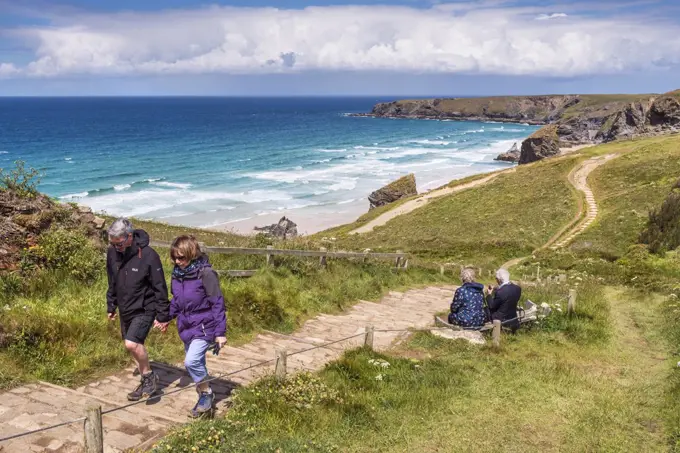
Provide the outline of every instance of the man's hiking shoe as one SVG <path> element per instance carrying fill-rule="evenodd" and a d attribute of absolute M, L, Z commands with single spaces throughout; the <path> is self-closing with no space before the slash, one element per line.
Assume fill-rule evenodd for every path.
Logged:
<path fill-rule="evenodd" d="M 210 416 L 213 412 L 213 405 L 215 397 L 214 392 L 201 392 L 197 403 L 191 411 L 191 417 L 196 418 L 206 415 Z"/>
<path fill-rule="evenodd" d="M 143 398 L 147 398 L 153 396 L 158 390 L 158 384 L 159 378 L 153 371 L 145 375 L 142 375 L 141 381 L 135 390 L 127 395 L 127 399 L 130 401 L 138 401 Z"/>

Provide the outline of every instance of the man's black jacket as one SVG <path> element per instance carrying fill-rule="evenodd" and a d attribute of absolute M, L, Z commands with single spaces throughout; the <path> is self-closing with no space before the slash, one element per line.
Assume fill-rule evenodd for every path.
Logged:
<path fill-rule="evenodd" d="M 487 305 L 488 305 L 492 320 L 498 320 L 505 321 L 513 319 L 517 317 L 517 308 L 521 295 L 521 289 L 519 286 L 512 283 L 508 283 L 499 287 L 491 294 L 487 295 Z"/>
<path fill-rule="evenodd" d="M 149 247 L 149 235 L 143 230 L 134 230 L 132 245 L 122 253 L 116 251 L 114 247 L 110 246 L 107 253 L 107 273 L 108 277 L 107 308 L 108 313 L 114 313 L 118 308 L 121 319 L 128 320 L 140 315 L 147 314 L 154 316 L 159 322 L 170 322 L 168 292 L 160 257 L 156 251 Z"/>

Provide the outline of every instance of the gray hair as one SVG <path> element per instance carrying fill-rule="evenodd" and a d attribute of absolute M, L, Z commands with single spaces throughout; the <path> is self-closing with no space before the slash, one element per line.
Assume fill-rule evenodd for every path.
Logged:
<path fill-rule="evenodd" d="M 503 268 L 499 268 L 501 269 L 498 269 L 495 275 L 496 279 L 502 284 L 507 283 L 510 281 L 510 276 L 509 271 Z"/>
<path fill-rule="evenodd" d="M 108 234 L 110 237 L 119 238 L 127 235 L 133 233 L 134 229 L 132 223 L 128 219 L 124 218 L 117 218 L 108 229 Z"/>
<path fill-rule="evenodd" d="M 475 272 L 473 268 L 468 268 L 461 269 L 460 277 L 462 282 L 465 283 L 469 282 L 473 282 L 475 278 Z"/>

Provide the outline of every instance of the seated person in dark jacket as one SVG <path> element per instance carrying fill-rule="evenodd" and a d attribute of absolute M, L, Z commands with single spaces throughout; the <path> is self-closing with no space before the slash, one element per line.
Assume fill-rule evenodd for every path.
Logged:
<path fill-rule="evenodd" d="M 493 288 L 489 285 L 487 299 L 487 304 L 490 312 L 491 320 L 499 320 L 503 322 L 505 327 L 511 328 L 513 332 L 519 327 L 519 320 L 517 319 L 517 308 L 519 300 L 521 296 L 521 288 L 517 285 L 510 282 L 510 273 L 505 269 L 501 268 L 496 273 L 496 279 L 498 286 Z"/>
<path fill-rule="evenodd" d="M 466 268 L 461 271 L 461 278 L 463 285 L 456 290 L 451 305 L 451 312 L 448 317 L 448 323 L 467 328 L 481 328 L 484 323 L 484 313 L 483 309 L 484 299 L 484 285 L 474 282 L 475 276 L 474 270 L 470 268 Z"/>

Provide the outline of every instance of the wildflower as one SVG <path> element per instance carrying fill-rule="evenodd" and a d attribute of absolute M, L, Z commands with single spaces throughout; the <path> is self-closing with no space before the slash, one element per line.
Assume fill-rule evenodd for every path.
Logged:
<path fill-rule="evenodd" d="M 383 379 L 383 375 L 381 374 L 379 374 L 375 376 L 375 380 L 378 381 L 382 381 Z"/>

